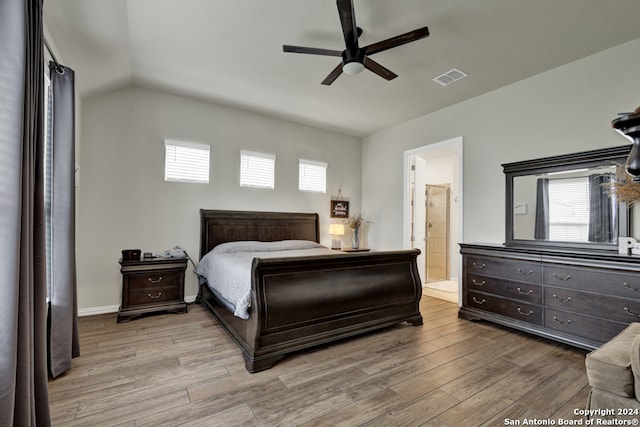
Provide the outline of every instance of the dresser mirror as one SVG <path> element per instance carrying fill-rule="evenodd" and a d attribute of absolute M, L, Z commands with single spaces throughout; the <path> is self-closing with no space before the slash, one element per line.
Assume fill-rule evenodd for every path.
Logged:
<path fill-rule="evenodd" d="M 510 163 L 502 165 L 506 178 L 506 245 L 567 247 L 600 250 L 618 250 L 618 236 L 629 236 L 630 226 L 630 210 L 626 204 L 619 203 L 609 190 L 616 177 L 616 166 L 625 164 L 631 145 Z"/>

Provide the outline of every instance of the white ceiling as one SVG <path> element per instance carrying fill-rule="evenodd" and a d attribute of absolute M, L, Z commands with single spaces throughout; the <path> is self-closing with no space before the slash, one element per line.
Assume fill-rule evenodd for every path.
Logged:
<path fill-rule="evenodd" d="M 344 44 L 335 0 L 46 0 L 44 13 L 46 33 L 65 64 L 76 70 L 76 86 L 83 97 L 130 85 L 157 88 L 359 136 L 363 136 L 487 92 L 639 37 L 640 0 L 354 0 L 357 24 L 364 30 L 359 43 L 363 46 L 427 25 L 431 34 L 427 38 L 377 54 L 371 58 L 398 74 L 398 79 L 387 81 L 368 71 L 355 76 L 342 75 L 330 87 L 319 84 L 340 61 L 335 57 L 283 53 L 282 45 L 287 44 L 343 50 Z M 439 86 L 431 79 L 455 67 L 467 73 L 468 77 L 448 87 Z"/>

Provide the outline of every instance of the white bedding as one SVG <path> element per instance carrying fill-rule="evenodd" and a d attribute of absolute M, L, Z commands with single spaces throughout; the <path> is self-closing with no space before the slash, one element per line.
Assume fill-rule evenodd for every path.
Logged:
<path fill-rule="evenodd" d="M 270 258 L 308 256 L 333 254 L 337 252 L 314 242 L 302 240 L 284 240 L 286 241 L 266 242 L 250 241 L 230 242 L 219 245 L 214 248 L 200 260 L 195 270 L 198 275 L 206 279 L 209 288 L 226 302 L 234 315 L 243 319 L 248 319 L 251 299 L 251 267 L 254 258 Z"/>

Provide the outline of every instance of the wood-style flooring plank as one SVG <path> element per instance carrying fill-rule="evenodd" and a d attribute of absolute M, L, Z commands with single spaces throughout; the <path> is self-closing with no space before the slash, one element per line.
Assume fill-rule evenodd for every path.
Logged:
<path fill-rule="evenodd" d="M 149 316 L 117 324 L 115 313 L 79 318 L 81 356 L 72 362 L 72 370 L 48 384 L 53 426 L 168 426 L 335 426 L 420 426 L 443 427 L 504 425 L 505 419 L 520 420 L 525 418 L 580 419 L 573 414 L 574 408 L 584 408 L 589 390 L 584 365 L 585 351 L 496 325 L 458 319 L 458 305 L 424 296 L 420 306 L 425 324 L 416 327 L 402 324 L 288 355 L 271 369 L 254 374 L 247 372 L 239 349 L 219 325 L 201 306 L 190 304 L 188 313 Z"/>
<path fill-rule="evenodd" d="M 384 414 L 405 402 L 398 394 L 389 389 L 382 389 L 378 393 L 372 394 L 362 399 L 357 400 L 350 405 L 334 410 L 330 410 L 326 414 L 299 425 L 306 427 L 341 426 L 348 427 L 361 425 Z"/>
<path fill-rule="evenodd" d="M 421 426 L 430 420 L 435 420 L 439 414 L 440 414 L 461 402 L 438 388 L 429 393 L 399 406 L 372 420 L 361 425 L 371 427 L 406 426 Z M 444 425 L 440 422 L 432 425 Z"/>

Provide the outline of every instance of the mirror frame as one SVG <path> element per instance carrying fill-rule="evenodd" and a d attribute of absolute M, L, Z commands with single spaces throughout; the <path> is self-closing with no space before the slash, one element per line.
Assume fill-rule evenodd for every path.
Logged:
<path fill-rule="evenodd" d="M 517 239 L 513 238 L 514 222 L 514 199 L 513 190 L 515 177 L 561 171 L 576 168 L 574 169 L 590 168 L 615 164 L 624 165 L 631 149 L 631 145 L 614 147 L 542 158 L 524 161 L 502 164 L 506 180 L 505 199 L 506 215 L 505 246 L 518 246 L 568 248 L 591 250 L 613 250 L 618 251 L 618 243 L 555 241 L 527 239 Z M 629 236 L 630 228 L 630 208 L 624 203 L 618 203 L 618 236 Z"/>

